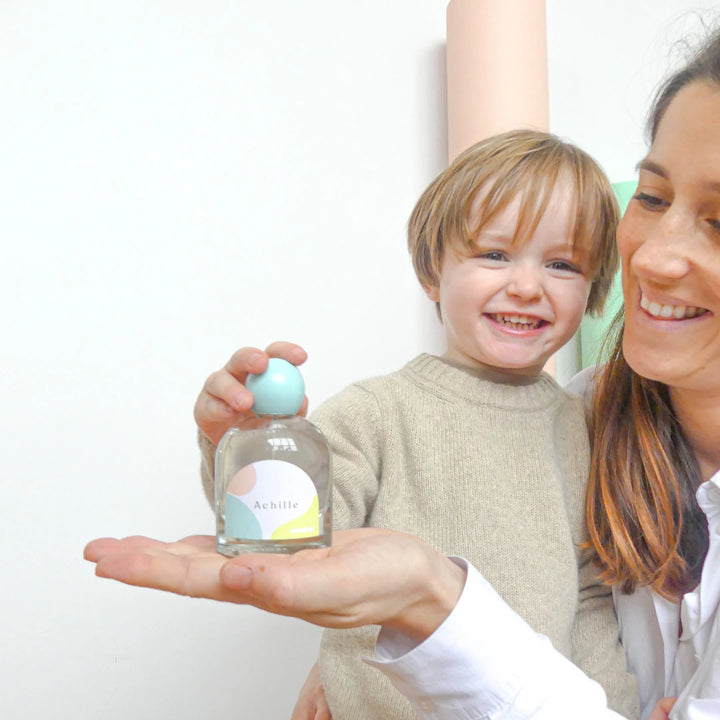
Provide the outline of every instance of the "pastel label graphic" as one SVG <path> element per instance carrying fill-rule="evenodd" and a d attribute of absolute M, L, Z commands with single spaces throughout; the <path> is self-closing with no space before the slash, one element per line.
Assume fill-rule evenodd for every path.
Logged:
<path fill-rule="evenodd" d="M 225 535 L 236 538 L 264 540 L 279 540 L 300 539 L 319 535 L 319 502 L 315 487 L 310 477 L 296 465 L 281 460 L 262 460 L 244 467 L 236 473 L 227 488 L 225 506 Z"/>

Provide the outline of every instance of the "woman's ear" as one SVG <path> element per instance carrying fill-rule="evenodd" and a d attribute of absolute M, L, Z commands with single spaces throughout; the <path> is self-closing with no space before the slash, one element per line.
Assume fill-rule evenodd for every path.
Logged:
<path fill-rule="evenodd" d="M 423 288 L 427 297 L 434 302 L 439 302 L 440 298 L 439 293 L 439 287 L 430 285 L 423 284 Z"/>

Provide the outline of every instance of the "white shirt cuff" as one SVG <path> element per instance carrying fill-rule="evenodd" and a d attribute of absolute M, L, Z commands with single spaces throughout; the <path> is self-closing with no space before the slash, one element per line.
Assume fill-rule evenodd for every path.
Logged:
<path fill-rule="evenodd" d="M 464 559 L 452 558 L 459 566 L 467 569 L 466 584 L 455 608 L 433 635 L 420 644 L 396 631 L 383 628 L 377 640 L 376 659 L 366 659 L 368 663 L 380 669 L 410 701 L 421 718 L 432 720 L 477 720 L 481 718 L 494 718 L 506 720 L 541 720 L 569 717 L 603 720 L 618 719 L 618 715 L 607 709 L 604 691 L 561 654 L 555 651 L 547 638 L 537 633 L 507 605 L 480 573 Z"/>

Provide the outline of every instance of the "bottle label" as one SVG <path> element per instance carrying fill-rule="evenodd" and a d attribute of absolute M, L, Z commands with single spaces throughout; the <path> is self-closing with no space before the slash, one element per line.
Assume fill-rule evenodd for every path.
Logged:
<path fill-rule="evenodd" d="M 319 501 L 315 486 L 308 474 L 294 464 L 279 460 L 261 460 L 244 467 L 236 473 L 228 485 L 225 500 L 225 536 L 246 539 L 279 540 L 302 539 L 319 535 Z"/>

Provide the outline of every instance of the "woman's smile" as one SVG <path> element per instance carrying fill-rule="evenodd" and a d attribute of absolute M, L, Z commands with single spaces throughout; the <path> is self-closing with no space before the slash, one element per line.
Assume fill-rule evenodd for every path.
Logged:
<path fill-rule="evenodd" d="M 648 156 L 641 162 L 638 189 L 620 223 L 618 231 L 618 243 L 623 263 L 623 285 L 626 301 L 623 351 L 628 364 L 641 375 L 673 386 L 675 395 L 682 389 L 698 391 L 708 395 L 720 392 L 720 187 L 720 137 L 714 124 L 706 121 L 720 116 L 720 89 L 703 83 L 694 83 L 679 91 L 663 117 Z"/>
<path fill-rule="evenodd" d="M 654 318 L 668 320 L 682 320 L 695 318 L 703 315 L 707 313 L 707 309 L 695 306 L 679 303 L 664 303 L 651 300 L 640 290 L 640 307 Z"/>

